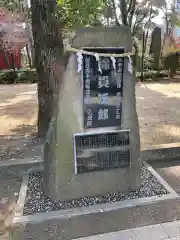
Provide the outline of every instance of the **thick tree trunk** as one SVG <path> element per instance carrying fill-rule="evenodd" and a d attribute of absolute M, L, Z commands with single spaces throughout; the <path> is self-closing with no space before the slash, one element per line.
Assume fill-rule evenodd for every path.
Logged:
<path fill-rule="evenodd" d="M 34 43 L 35 51 L 35 63 L 37 71 L 38 79 L 38 103 L 39 107 L 38 116 L 38 136 L 44 139 L 48 130 L 50 121 L 53 115 L 56 111 L 57 101 L 63 68 L 62 56 L 63 52 L 63 46 L 62 31 L 59 21 L 55 18 L 56 4 L 56 0 L 31 0 L 32 12 L 32 27 Z"/>

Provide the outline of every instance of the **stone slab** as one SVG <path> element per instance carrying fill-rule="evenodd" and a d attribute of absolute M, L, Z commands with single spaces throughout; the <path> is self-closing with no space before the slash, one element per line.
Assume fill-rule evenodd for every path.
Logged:
<path fill-rule="evenodd" d="M 177 221 L 173 222 L 167 222 L 162 224 L 163 227 L 170 237 L 173 237 L 180 236 L 180 221 Z"/>
<path fill-rule="evenodd" d="M 102 240 L 100 239 L 107 240 L 105 239 L 113 240 L 117 240 L 121 239 L 126 240 L 147 240 L 151 239 L 158 240 L 180 240 L 180 221 L 174 221 L 170 222 L 166 222 L 166 223 L 152 225 L 141 227 L 130 229 L 114 232 L 92 236 L 91 237 L 79 238 L 76 240 Z"/>
<path fill-rule="evenodd" d="M 80 240 L 111 240 L 109 239 L 116 240 L 121 240 L 119 239 L 126 240 L 135 240 L 135 235 L 134 235 L 132 230 L 122 230 L 124 231 L 113 232 L 105 234 L 98 235 L 89 237 L 81 238 L 77 239 Z"/>
<path fill-rule="evenodd" d="M 140 240 L 162 240 L 166 238 L 168 238 L 168 234 L 166 232 L 160 224 L 156 224 L 158 225 L 154 225 L 142 227 L 134 229 L 132 231 L 135 236 L 135 239 Z"/>
<path fill-rule="evenodd" d="M 179 208 L 180 200 L 174 200 L 162 201 L 145 205 L 128 208 L 124 208 L 118 211 L 111 211 L 104 213 L 97 213 L 95 217 L 90 214 L 82 216 L 73 217 L 69 216 L 70 218 L 45 220 L 41 222 L 21 223 L 17 223 L 13 232 L 14 236 L 13 240 L 26 239 L 30 238 L 33 240 L 50 240 L 48 239 L 55 240 L 60 239 L 67 240 L 79 238 L 86 237 L 122 230 L 155 224 L 159 224 L 168 221 L 172 221 L 177 218 L 180 219 L 180 210 Z"/>
<path fill-rule="evenodd" d="M 145 150 L 141 151 L 141 159 L 148 162 L 164 161 L 169 160 L 177 160 L 175 159 L 180 158 L 180 147 L 176 145 L 177 146 L 172 146 L 172 144 L 167 144 L 166 147 L 162 146 L 158 146 L 159 148 Z"/>
<path fill-rule="evenodd" d="M 34 161 L 31 159 L 28 158 L 23 160 L 11 162 L 10 161 L 3 163 L 5 162 L 1 162 L 0 165 L 0 179 L 7 178 L 22 177 L 25 172 L 29 172 L 34 171 L 37 169 L 42 169 L 43 171 L 44 166 L 44 162 L 41 157 L 38 160 Z"/>
<path fill-rule="evenodd" d="M 163 180 L 159 175 L 159 181 L 167 188 L 170 193 L 160 197 L 145 198 L 113 203 L 96 205 L 95 206 L 72 209 L 57 211 L 46 213 L 41 213 L 25 216 L 21 215 L 23 209 L 25 198 L 24 190 L 21 189 L 18 203 L 20 206 L 17 212 L 15 212 L 14 225 L 12 232 L 15 240 L 21 235 L 24 237 L 21 239 L 28 239 L 28 237 L 41 240 L 52 239 L 56 239 L 60 236 L 64 239 L 69 239 L 92 236 L 93 235 L 116 231 L 134 227 L 138 227 L 155 223 L 160 223 L 166 219 L 171 221 L 174 216 L 174 212 L 178 210 L 180 215 L 180 210 L 177 206 L 180 202 L 179 197 Z M 50 238 L 50 233 L 54 232 L 54 238 Z M 153 169 L 148 168 L 154 175 Z M 24 180 L 27 184 L 27 179 L 25 175 Z M 172 214 L 168 214 L 170 210 Z M 155 177 L 158 177 L 157 172 Z"/>
<path fill-rule="evenodd" d="M 165 230 L 164 229 L 160 224 L 155 224 L 157 225 L 153 225 L 142 227 L 131 229 L 120 231 L 110 233 L 106 234 L 98 235 L 90 237 L 82 238 L 77 239 L 80 240 L 102 240 L 100 239 L 107 240 L 121 240 L 119 239 L 126 240 L 152 240 L 150 239 L 157 240 L 163 240 L 168 238 L 169 237 Z"/>
<path fill-rule="evenodd" d="M 174 237 L 166 239 L 164 240 L 180 240 L 180 236 L 176 236 L 178 237 Z"/>
<path fill-rule="evenodd" d="M 90 47 L 94 48 L 101 47 L 115 47 L 119 48 L 120 47 L 124 47 L 126 52 L 131 52 L 132 50 L 132 36 L 131 31 L 129 27 L 122 26 L 120 27 L 105 27 L 85 28 L 77 29 L 75 36 L 70 43 L 73 47 L 78 48 L 85 48 Z"/>
<path fill-rule="evenodd" d="M 128 189 L 137 189 L 140 185 L 140 168 L 141 164 L 140 157 L 140 145 L 139 128 L 136 110 L 135 89 L 135 82 L 132 75 L 128 70 L 128 60 L 126 57 L 124 64 L 124 77 L 123 92 L 124 96 L 122 104 L 123 108 L 122 115 L 121 129 L 126 129 L 130 130 L 132 143 L 131 148 L 131 167 L 114 169 L 109 171 L 105 170 L 100 172 L 93 172 L 83 175 L 75 174 L 74 163 L 74 155 L 72 141 L 72 135 L 75 133 L 84 133 L 82 111 L 83 108 L 82 103 L 81 80 L 77 73 L 76 63 L 77 65 L 76 57 L 73 53 L 69 59 L 69 63 L 66 70 L 64 82 L 60 91 L 58 116 L 53 121 L 49 128 L 45 145 L 45 171 L 49 173 L 45 177 L 46 192 L 55 200 L 66 200 L 88 196 L 103 195 L 109 192 L 125 191 Z M 107 131 L 120 130 L 120 127 L 113 127 L 113 129 L 106 128 Z M 59 146 L 58 148 L 53 145 Z M 130 99 L 129 96 L 133 96 Z"/>

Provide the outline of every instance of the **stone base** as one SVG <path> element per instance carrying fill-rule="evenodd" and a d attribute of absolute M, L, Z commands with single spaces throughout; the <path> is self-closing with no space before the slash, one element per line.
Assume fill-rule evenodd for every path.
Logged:
<path fill-rule="evenodd" d="M 180 212 L 179 205 L 180 203 L 179 196 L 156 172 L 156 171 L 149 166 L 148 169 L 159 181 L 167 190 L 169 193 L 165 195 L 131 200 L 127 200 L 119 202 L 95 205 L 90 207 L 85 207 L 51 212 L 47 213 L 39 213 L 27 216 L 23 216 L 23 209 L 25 201 L 28 181 L 28 175 L 25 175 L 23 180 L 14 218 L 12 231 L 11 232 L 12 239 L 17 240 L 22 239 L 26 240 L 31 238 L 33 240 L 44 240 L 72 239 L 110 232 L 118 231 L 119 230 L 141 226 L 175 220 L 178 211 L 180 219 Z"/>

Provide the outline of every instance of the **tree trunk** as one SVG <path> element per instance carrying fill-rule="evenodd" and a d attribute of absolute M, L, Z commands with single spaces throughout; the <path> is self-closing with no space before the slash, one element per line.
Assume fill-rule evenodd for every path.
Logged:
<path fill-rule="evenodd" d="M 32 29 L 34 42 L 35 54 L 35 62 L 38 78 L 38 104 L 39 108 L 38 115 L 38 134 L 40 138 L 45 138 L 48 130 L 50 121 L 53 115 L 56 111 L 58 97 L 61 78 L 63 70 L 62 68 L 63 64 L 62 60 L 63 48 L 63 42 L 61 25 L 55 17 L 56 4 L 56 0 L 31 0 L 32 12 Z"/>
<path fill-rule="evenodd" d="M 140 78 L 142 83 L 144 80 L 144 62 L 145 48 L 145 33 L 143 30 L 142 48 L 142 52 L 141 61 L 141 77 Z"/>
<path fill-rule="evenodd" d="M 10 70 L 10 65 L 8 57 L 6 51 L 3 49 L 2 48 L 1 52 L 4 56 L 4 60 L 7 65 L 8 65 L 8 66 Z"/>
<path fill-rule="evenodd" d="M 121 15 L 122 22 L 124 26 L 128 26 L 128 19 L 127 21 L 128 14 L 127 9 L 127 5 L 125 0 L 119 0 L 119 3 Z"/>
<path fill-rule="evenodd" d="M 150 48 L 149 53 L 151 55 L 153 55 L 154 59 L 154 68 L 155 70 L 159 70 L 160 57 L 161 51 L 161 28 L 157 27 L 156 26 L 152 33 L 151 40 Z"/>
<path fill-rule="evenodd" d="M 31 70 L 32 68 L 32 64 L 31 55 L 30 54 L 28 45 L 26 45 L 26 51 L 28 59 L 29 67 Z"/>

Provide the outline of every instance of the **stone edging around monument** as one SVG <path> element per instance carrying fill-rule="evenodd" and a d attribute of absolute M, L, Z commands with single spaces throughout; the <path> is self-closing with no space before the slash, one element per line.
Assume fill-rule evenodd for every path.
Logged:
<path fill-rule="evenodd" d="M 93 206 L 78 208 L 63 210 L 55 211 L 44 213 L 38 213 L 30 215 L 24 216 L 23 215 L 23 210 L 25 202 L 28 185 L 29 174 L 24 174 L 22 183 L 17 204 L 15 211 L 13 223 L 15 224 L 26 223 L 37 223 L 42 222 L 47 220 L 60 219 L 65 219 L 75 217 L 82 215 L 94 214 L 99 213 L 106 212 L 115 211 L 119 209 L 127 208 L 149 204 L 154 203 L 165 200 L 175 199 L 179 198 L 179 196 L 168 184 L 151 166 L 145 163 L 145 164 L 147 168 L 157 179 L 165 188 L 169 193 L 161 196 L 157 196 L 135 199 L 129 200 L 125 200 L 120 202 L 101 204 L 100 204 Z"/>
<path fill-rule="evenodd" d="M 30 172 L 37 168 L 43 170 L 43 161 L 42 157 L 38 157 L 37 160 L 33 160 L 29 158 L 27 158 L 20 160 L 16 160 L 10 161 L 12 160 L 6 161 L 0 161 L 0 168 L 1 170 L 0 177 L 6 176 L 13 177 L 21 176 L 26 172 Z M 142 161 L 151 162 L 156 162 L 160 161 L 160 162 L 180 159 L 180 144 L 167 144 L 165 145 L 160 145 L 153 149 L 150 149 L 141 151 L 141 159 Z"/>
<path fill-rule="evenodd" d="M 0 161 L 0 178 L 7 177 L 5 178 L 22 177 L 24 174 L 24 172 L 30 172 L 36 170 L 34 169 L 39 169 L 43 170 L 43 161 L 42 157 L 39 157 L 35 160 L 33 160 L 29 158 L 25 158 L 20 160 L 16 160 Z"/>
<path fill-rule="evenodd" d="M 179 159 L 180 161 L 180 144 L 167 144 L 165 145 L 161 145 L 156 147 L 152 149 L 149 149 L 141 151 L 141 158 L 142 160 L 150 163 L 151 162 L 161 162 L 175 160 Z"/>

